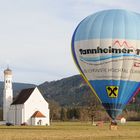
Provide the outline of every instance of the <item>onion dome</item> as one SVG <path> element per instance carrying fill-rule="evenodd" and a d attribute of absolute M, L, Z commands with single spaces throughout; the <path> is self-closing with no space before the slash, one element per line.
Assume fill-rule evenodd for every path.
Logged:
<path fill-rule="evenodd" d="M 12 75 L 12 70 L 8 68 L 5 70 L 4 69 L 4 74 L 7 75 Z"/>

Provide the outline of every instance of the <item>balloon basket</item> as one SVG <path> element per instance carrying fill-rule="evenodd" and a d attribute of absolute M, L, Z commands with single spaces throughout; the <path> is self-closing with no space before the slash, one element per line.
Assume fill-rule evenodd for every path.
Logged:
<path fill-rule="evenodd" d="M 118 130 L 118 126 L 116 121 L 111 121 L 111 123 L 109 127 L 110 130 Z"/>

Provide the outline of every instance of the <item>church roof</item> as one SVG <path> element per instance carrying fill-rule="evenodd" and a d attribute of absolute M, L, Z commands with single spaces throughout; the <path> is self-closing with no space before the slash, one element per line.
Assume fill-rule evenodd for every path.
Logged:
<path fill-rule="evenodd" d="M 33 118 L 38 117 L 45 117 L 40 111 L 36 111 L 31 117 Z"/>
<path fill-rule="evenodd" d="M 11 105 L 20 104 L 24 104 L 26 101 L 30 96 L 34 90 L 36 88 L 30 88 L 26 89 L 23 89 L 16 98 Z"/>

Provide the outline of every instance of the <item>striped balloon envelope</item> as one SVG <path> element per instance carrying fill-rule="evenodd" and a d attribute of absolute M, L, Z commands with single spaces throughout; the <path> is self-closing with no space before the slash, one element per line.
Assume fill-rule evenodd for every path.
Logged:
<path fill-rule="evenodd" d="M 131 99 L 134 95 L 139 86 L 140 76 L 140 14 L 129 11 L 117 9 L 109 10 L 101 11 L 87 17 L 79 23 L 73 35 L 72 42 L 72 53 L 77 66 L 80 71 L 82 75 L 98 98 L 99 99 L 109 115 L 113 120 L 120 114 L 121 114 L 126 105 Z"/>

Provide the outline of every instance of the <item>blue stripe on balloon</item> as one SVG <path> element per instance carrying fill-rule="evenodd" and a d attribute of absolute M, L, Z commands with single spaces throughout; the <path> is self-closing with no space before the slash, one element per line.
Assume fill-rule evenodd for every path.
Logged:
<path fill-rule="evenodd" d="M 116 10 L 107 10 L 99 12 L 95 14 L 89 16 L 82 21 L 77 29 L 74 41 L 86 40 L 93 39 L 106 39 L 110 38 L 115 39 L 133 39 L 135 40 L 140 39 L 140 14 L 124 10 L 114 9 Z"/>
<path fill-rule="evenodd" d="M 120 104 L 124 105 L 128 103 L 128 102 L 132 97 L 135 93 L 136 91 L 139 86 L 139 82 L 132 81 L 116 80 L 91 80 L 89 81 L 91 85 L 92 85 L 100 99 L 101 99 L 102 103 L 107 103 Z M 119 86 L 119 90 L 118 97 L 116 98 L 112 98 L 108 97 L 107 91 L 106 90 L 106 86 Z"/>
<path fill-rule="evenodd" d="M 131 100 L 137 90 L 139 86 L 139 82 L 130 81 L 118 80 L 90 80 L 90 84 L 92 85 L 96 92 L 96 93 L 102 102 L 103 105 L 106 110 L 111 118 L 115 120 L 118 115 L 122 113 L 122 111 L 125 107 L 127 103 Z M 108 94 L 106 90 L 106 86 L 117 86 L 119 87 L 119 91 L 118 96 L 117 98 L 112 98 L 108 97 Z"/>
<path fill-rule="evenodd" d="M 110 59 L 114 59 L 124 57 L 135 57 L 140 58 L 140 56 L 132 54 L 121 54 L 119 55 L 109 55 L 97 57 L 80 57 L 80 59 L 81 61 L 94 62 L 105 60 Z"/>

